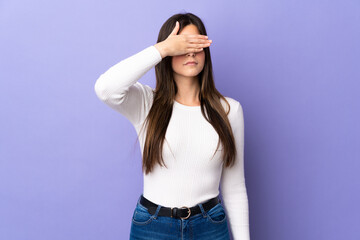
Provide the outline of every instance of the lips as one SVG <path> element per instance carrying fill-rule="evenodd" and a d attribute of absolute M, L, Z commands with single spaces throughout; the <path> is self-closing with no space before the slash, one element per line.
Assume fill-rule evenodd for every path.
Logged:
<path fill-rule="evenodd" d="M 189 61 L 184 64 L 186 65 L 194 65 L 198 63 L 194 61 L 193 61 Z"/>

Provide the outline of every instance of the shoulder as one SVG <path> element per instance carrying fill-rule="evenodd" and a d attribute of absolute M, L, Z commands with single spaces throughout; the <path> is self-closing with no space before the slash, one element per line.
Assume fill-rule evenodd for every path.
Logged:
<path fill-rule="evenodd" d="M 145 100 L 152 100 L 154 89 L 150 86 L 146 84 L 143 84 L 138 81 L 139 82 L 137 82 L 132 86 L 135 87 L 146 97 Z"/>
<path fill-rule="evenodd" d="M 143 91 L 144 93 L 151 94 L 153 90 L 153 88 L 146 84 L 141 83 L 141 82 L 138 81 L 136 82 L 132 85 Z"/>
<path fill-rule="evenodd" d="M 224 96 L 227 101 L 228 102 L 230 106 L 230 110 L 229 115 L 233 115 L 237 113 L 238 111 L 242 111 L 242 106 L 240 102 L 235 99 L 230 97 Z M 226 112 L 228 111 L 228 106 L 226 102 L 221 98 L 220 100 Z"/>
<path fill-rule="evenodd" d="M 241 103 L 235 99 L 230 97 L 224 96 L 230 106 L 230 110 L 228 115 L 228 119 L 229 119 L 231 125 L 235 125 L 243 121 L 243 109 Z M 224 108 L 225 112 L 229 111 L 228 110 L 228 106 L 224 100 L 222 99 L 221 98 L 221 102 Z"/>

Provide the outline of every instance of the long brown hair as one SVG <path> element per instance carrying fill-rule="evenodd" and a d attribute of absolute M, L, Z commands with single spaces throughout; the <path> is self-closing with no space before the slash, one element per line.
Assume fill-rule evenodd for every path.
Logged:
<path fill-rule="evenodd" d="M 166 132 L 172 113 L 175 96 L 177 92 L 177 87 L 173 75 L 173 70 L 171 64 L 172 56 L 166 56 L 155 66 L 156 82 L 156 87 L 153 91 L 153 102 L 148 114 L 143 124 L 147 130 L 143 153 L 142 170 L 147 174 L 152 171 L 155 164 L 165 165 L 162 155 L 162 150 Z M 225 98 L 219 93 L 215 87 L 213 76 L 210 50 L 208 47 L 203 49 L 205 53 L 205 62 L 203 70 L 198 74 L 199 83 L 200 87 L 199 100 L 201 104 L 201 111 L 206 120 L 214 127 L 219 136 L 219 140 L 216 151 L 218 149 L 221 141 L 223 148 L 223 159 L 225 167 L 232 167 L 235 161 L 236 151 L 235 142 L 230 123 L 227 116 L 230 111 L 230 105 Z M 172 16 L 162 25 L 158 36 L 157 43 L 165 40 L 174 28 L 177 20 L 179 23 L 179 33 L 186 25 L 193 24 L 198 28 L 200 35 L 207 35 L 205 27 L 201 19 L 192 13 L 180 13 Z M 228 107 L 228 111 L 226 113 L 220 101 L 220 98 L 224 100 Z"/>

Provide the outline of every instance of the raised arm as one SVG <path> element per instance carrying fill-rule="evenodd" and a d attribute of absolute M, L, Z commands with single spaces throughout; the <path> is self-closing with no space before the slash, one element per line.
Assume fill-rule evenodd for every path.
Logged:
<path fill-rule="evenodd" d="M 241 104 L 238 102 L 238 107 L 234 109 L 235 111 L 234 117 L 232 123 L 233 132 L 237 151 L 235 165 L 230 168 L 223 168 L 220 185 L 222 197 L 224 203 L 224 207 L 228 216 L 231 230 L 234 240 L 250 240 L 249 225 L 249 219 L 248 200 L 245 182 L 244 169 L 244 125 L 243 110 Z"/>
<path fill-rule="evenodd" d="M 148 71 L 162 60 L 162 55 L 156 47 L 152 45 L 133 55 L 123 60 L 111 67 L 98 78 L 95 84 L 94 89 L 99 99 L 109 106 L 123 115 L 134 125 L 141 123 L 145 118 L 149 110 L 152 94 L 152 88 L 137 81 Z"/>

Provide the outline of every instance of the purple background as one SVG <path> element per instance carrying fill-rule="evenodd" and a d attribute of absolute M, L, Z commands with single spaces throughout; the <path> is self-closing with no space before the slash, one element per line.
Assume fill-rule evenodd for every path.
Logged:
<path fill-rule="evenodd" d="M 220 92 L 241 102 L 245 119 L 245 171 L 249 202 L 251 239 L 255 240 L 355 240 L 360 239 L 360 173 L 359 117 L 360 113 L 359 81 L 360 77 L 360 4 L 359 0 L 324 1 L 316 0 L 294 1 L 287 0 L 257 1 L 149 1 L 20 1 L 6 1 L 0 3 L 1 123 L 0 146 L 0 240 L 128 239 L 133 210 L 142 191 L 141 155 L 134 128 L 123 116 L 108 107 L 97 98 L 94 91 L 95 80 L 107 69 L 121 60 L 155 43 L 161 26 L 169 16 L 183 11 L 192 12 L 201 17 L 213 42 L 211 49 L 216 85 Z M 156 81 L 153 68 L 140 81 L 153 87 Z"/>

